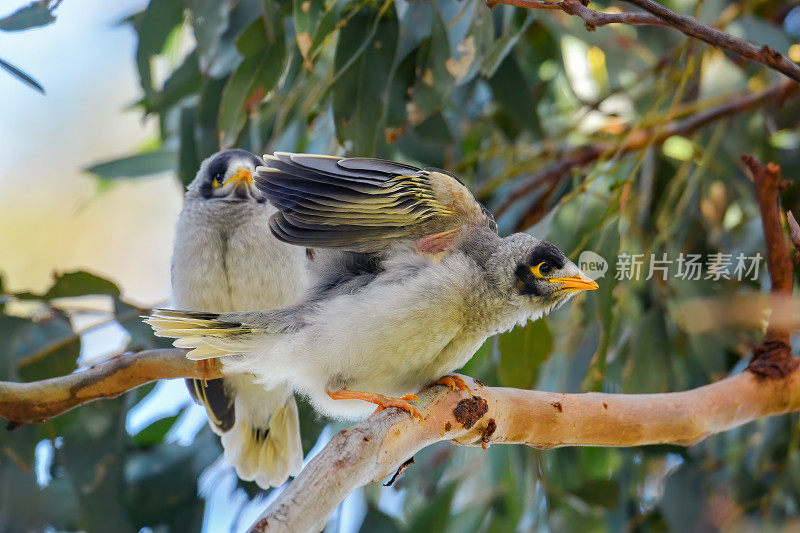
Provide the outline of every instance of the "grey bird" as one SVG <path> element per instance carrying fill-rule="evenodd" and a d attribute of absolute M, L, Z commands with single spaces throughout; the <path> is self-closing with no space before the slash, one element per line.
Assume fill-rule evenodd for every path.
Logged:
<path fill-rule="evenodd" d="M 175 338 L 174 346 L 190 349 L 186 357 L 196 360 L 219 358 L 225 372 L 249 373 L 267 390 L 283 385 L 308 398 L 319 414 L 341 419 L 360 419 L 373 409 L 397 406 L 419 417 L 413 393 L 433 381 L 463 388 L 450 374 L 465 364 L 488 337 L 541 317 L 582 291 L 598 287 L 554 245 L 520 232 L 501 239 L 491 215 L 456 177 L 446 172 L 375 159 L 277 153 L 265 156 L 266 166 L 258 168 L 257 186 L 279 211 L 270 218 L 270 230 L 280 241 L 301 247 L 314 247 L 313 284 L 297 304 L 270 311 L 204 313 L 158 310 L 146 319 L 157 335 Z"/>
<path fill-rule="evenodd" d="M 206 159 L 188 188 L 177 225 L 171 269 L 172 295 L 171 306 L 179 309 L 224 312 L 277 308 L 294 303 L 309 283 L 308 261 L 305 249 L 282 242 L 272 236 L 268 228 L 269 218 L 277 211 L 254 185 L 253 177 L 256 167 L 265 164 L 261 158 L 242 150 L 225 150 Z M 302 455 L 296 402 L 290 389 L 281 383 L 265 386 L 253 383 L 253 376 L 244 369 L 223 379 L 209 380 L 186 380 L 193 399 L 206 408 L 211 428 L 220 436 L 226 460 L 243 480 L 253 480 L 263 488 L 279 485 L 290 475 L 296 475 L 302 467 Z"/>

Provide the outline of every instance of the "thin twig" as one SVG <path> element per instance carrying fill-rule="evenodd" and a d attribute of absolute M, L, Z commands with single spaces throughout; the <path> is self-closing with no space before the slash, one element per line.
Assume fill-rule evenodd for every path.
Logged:
<path fill-rule="evenodd" d="M 487 6 L 492 8 L 499 4 L 503 4 L 532 9 L 538 9 L 561 10 L 568 14 L 579 16 L 584 22 L 587 30 L 592 31 L 598 27 L 610 24 L 620 23 L 634 25 L 649 25 L 670 26 L 670 24 L 657 16 L 646 13 L 633 12 L 621 13 L 604 13 L 588 8 L 578 0 L 565 0 L 557 2 L 550 2 L 542 0 L 487 0 Z"/>
<path fill-rule="evenodd" d="M 693 17 L 677 13 L 652 0 L 623 0 L 643 9 L 667 22 L 671 26 L 687 35 L 703 41 L 707 43 L 733 52 L 753 61 L 761 63 L 779 72 L 800 83 L 800 66 L 790 60 L 772 48 L 766 45 L 758 46 L 747 41 L 703 24 Z"/>
<path fill-rule="evenodd" d="M 790 236 L 791 240 L 796 252 L 796 260 L 800 255 L 800 225 L 796 220 L 792 212 L 787 210 L 787 220 L 790 230 Z"/>
<path fill-rule="evenodd" d="M 531 9 L 560 10 L 568 14 L 580 17 L 589 31 L 608 24 L 651 25 L 671 27 L 687 35 L 712 45 L 735 53 L 747 59 L 758 62 L 787 76 L 800 83 L 800 66 L 767 45 L 759 46 L 704 24 L 690 16 L 677 13 L 652 0 L 623 0 L 645 10 L 646 12 L 603 13 L 589 8 L 580 0 L 564 0 L 557 2 L 550 2 L 542 0 L 487 0 L 488 7 L 492 8 L 500 4 L 506 4 Z"/>
<path fill-rule="evenodd" d="M 495 215 L 499 217 L 516 202 L 541 185 L 549 183 L 555 184 L 574 169 L 583 167 L 615 154 L 624 154 L 639 150 L 651 143 L 658 147 L 668 138 L 674 135 L 688 135 L 717 120 L 775 102 L 780 103 L 800 92 L 800 85 L 786 81 L 761 91 L 730 96 L 721 103 L 683 118 L 649 128 L 635 129 L 629 132 L 620 143 L 598 142 L 577 147 L 563 157 L 556 163 L 534 174 L 514 190 L 495 211 Z"/>

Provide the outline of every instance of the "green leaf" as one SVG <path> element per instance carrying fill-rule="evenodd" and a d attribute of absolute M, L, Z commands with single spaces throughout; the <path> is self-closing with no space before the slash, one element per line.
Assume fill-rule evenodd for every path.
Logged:
<path fill-rule="evenodd" d="M 227 83 L 223 91 L 219 111 L 218 125 L 223 146 L 232 146 L 246 123 L 248 114 L 273 88 L 280 76 L 284 64 L 285 42 L 282 36 L 275 37 L 271 43 L 266 32 L 264 18 L 259 18 L 242 35 L 237 42 L 237 48 L 244 55 L 244 59 Z"/>
<path fill-rule="evenodd" d="M 399 533 L 400 530 L 395 520 L 386 514 L 374 505 L 369 503 L 365 517 L 360 527 L 359 531 L 366 533 Z"/>
<path fill-rule="evenodd" d="M 197 478 L 219 455 L 220 450 L 217 436 L 213 434 L 209 428 L 204 428 L 190 446 L 184 446 L 173 443 L 162 443 L 154 447 L 132 453 L 125 465 L 125 479 L 126 493 L 124 501 L 128 510 L 133 516 L 137 527 L 151 526 L 155 524 L 164 524 L 169 531 L 200 531 L 203 519 L 204 504 L 197 491 Z"/>
<path fill-rule="evenodd" d="M 45 300 L 50 300 L 56 298 L 103 294 L 115 297 L 119 297 L 120 291 L 116 284 L 109 280 L 85 271 L 75 271 L 73 272 L 65 273 L 58 276 L 51 287 L 41 298 Z"/>
<path fill-rule="evenodd" d="M 149 313 L 149 309 L 137 307 L 115 298 L 114 305 L 114 310 L 115 318 L 120 326 L 126 330 L 130 336 L 130 340 L 128 344 L 127 349 L 134 351 L 139 351 L 147 349 L 162 348 L 171 347 L 171 342 L 167 339 L 154 336 L 150 327 L 142 321 L 140 317 Z"/>
<path fill-rule="evenodd" d="M 380 17 L 373 37 L 365 38 L 363 28 L 374 26 L 378 15 L 370 10 L 362 10 L 352 18 L 340 32 L 334 63 L 336 71 L 343 73 L 333 87 L 333 109 L 337 135 L 341 144 L 352 142 L 352 151 L 357 154 L 377 154 L 379 145 L 384 143 L 384 126 L 386 117 L 388 89 L 393 73 L 393 61 L 397 44 L 398 24 L 393 10 Z"/>
<path fill-rule="evenodd" d="M 220 146 L 217 124 L 222 95 L 227 82 L 227 79 L 212 79 L 207 79 L 200 93 L 200 101 L 198 106 L 196 136 L 198 156 L 199 161 L 219 150 Z"/>
<path fill-rule="evenodd" d="M 506 24 L 502 36 L 495 40 L 483 58 L 481 69 L 482 74 L 487 77 L 493 77 L 496 71 L 511 52 L 522 34 L 526 31 L 535 18 L 533 13 L 529 12 L 522 23 L 518 28 L 513 28 L 511 24 Z"/>
<path fill-rule="evenodd" d="M 639 318 L 636 331 L 634 331 L 631 341 L 630 353 L 626 361 L 623 386 L 626 393 L 646 393 L 665 392 L 670 390 L 670 383 L 671 373 L 664 370 L 670 368 L 669 361 L 670 357 L 666 350 L 668 340 L 664 326 L 664 314 L 655 309 L 651 309 L 643 316 Z"/>
<path fill-rule="evenodd" d="M 19 378 L 25 381 L 35 381 L 67 374 L 77 369 L 76 361 L 80 354 L 81 344 L 79 336 L 75 334 L 67 317 L 62 311 L 52 310 L 49 316 L 36 320 L 26 320 L 18 323 L 10 339 L 9 360 L 17 362 L 17 371 Z"/>
<path fill-rule="evenodd" d="M 29 425 L 7 433 L 2 427 L 3 435 L 0 439 L 0 454 L 9 460 L 0 461 L 0 492 L 3 496 L 0 500 L 0 523 L 4 532 L 45 531 L 50 528 L 60 531 L 78 531 L 76 497 L 70 486 L 63 479 L 53 478 L 47 487 L 40 487 L 33 472 L 34 464 L 34 450 L 40 439 L 37 435 L 40 431 L 39 426 Z"/>
<path fill-rule="evenodd" d="M 177 157 L 174 152 L 163 150 L 156 150 L 95 164 L 85 169 L 87 171 L 101 178 L 108 179 L 136 178 L 174 170 L 177 165 Z"/>
<path fill-rule="evenodd" d="M 136 54 L 136 59 L 141 85 L 147 96 L 153 91 L 150 59 L 161 52 L 170 34 L 184 19 L 184 7 L 181 0 L 151 0 L 143 13 L 133 19 L 134 26 L 138 34 L 138 44 Z"/>
<path fill-rule="evenodd" d="M 89 533 L 111 531 L 123 533 L 136 531 L 124 504 L 124 470 L 127 444 L 129 438 L 125 430 L 125 419 L 127 412 L 127 397 L 123 397 L 90 403 L 56 418 L 62 430 L 63 446 L 56 447 L 55 460 L 62 465 L 65 474 L 77 496 L 80 513 L 80 529 Z"/>
<path fill-rule="evenodd" d="M 44 88 L 34 79 L 20 69 L 0 58 L 0 67 L 2 68 L 21 81 L 41 93 L 45 94 Z"/>
<path fill-rule="evenodd" d="M 51 2 L 45 1 L 35 1 L 27 5 L 20 8 L 15 12 L 0 19 L 0 30 L 9 31 L 19 31 L 31 28 L 46 26 L 52 23 L 56 20 L 53 11 L 61 1 L 54 2 L 51 7 Z"/>
<path fill-rule="evenodd" d="M 710 524 L 707 523 L 708 515 L 705 508 L 704 503 L 709 492 L 705 487 L 705 476 L 700 466 L 688 461 L 673 471 L 666 480 L 662 500 L 659 504 L 670 531 L 711 531 Z"/>
<path fill-rule="evenodd" d="M 163 441 L 167 433 L 173 426 L 177 420 L 179 415 L 175 415 L 159 419 L 147 426 L 133 436 L 134 443 L 141 447 L 148 447 L 153 446 Z"/>
<path fill-rule="evenodd" d="M 316 23 L 323 6 L 322 0 L 293 0 L 293 18 L 295 30 L 295 36 L 297 45 L 304 59 L 304 63 L 309 71 L 312 67 L 311 55 L 314 39 Z"/>
<path fill-rule="evenodd" d="M 201 69 L 206 72 L 219 49 L 220 40 L 228 25 L 231 0 L 188 0 L 187 4 L 192 13 L 191 19 L 198 52 Z"/>
<path fill-rule="evenodd" d="M 576 488 L 571 490 L 570 492 L 581 499 L 588 504 L 611 509 L 617 506 L 619 498 L 619 488 L 618 483 L 612 480 L 600 479 L 593 479 L 587 481 Z"/>
<path fill-rule="evenodd" d="M 526 389 L 534 387 L 540 366 L 549 356 L 553 348 L 553 341 L 546 320 L 541 319 L 527 323 L 524 327 L 518 327 L 499 336 L 500 362 L 498 369 L 498 376 L 501 386 Z"/>
<path fill-rule="evenodd" d="M 162 90 L 144 99 L 144 105 L 147 113 L 159 111 L 164 111 L 173 106 L 185 97 L 195 94 L 199 89 L 202 82 L 202 77 L 199 69 L 198 56 L 197 51 L 195 50 L 186 57 L 181 65 L 173 71 L 169 78 L 165 82 Z"/>
<path fill-rule="evenodd" d="M 451 483 L 443 488 L 439 488 L 436 493 L 430 501 L 410 522 L 407 531 L 415 532 L 428 531 L 436 532 L 441 531 L 445 531 L 450 520 L 450 511 L 452 504 L 453 497 L 458 486 L 456 483 Z"/>
<path fill-rule="evenodd" d="M 434 9 L 432 13 L 432 17 L 430 37 L 419 47 L 416 59 L 417 63 L 415 83 L 410 91 L 411 101 L 407 111 L 407 120 L 413 126 L 421 125 L 434 114 L 441 112 L 446 97 L 455 85 L 455 78 L 448 71 L 446 67 L 447 62 L 451 57 L 451 50 L 449 42 L 447 28 L 438 10 Z"/>
<path fill-rule="evenodd" d="M 508 136 L 513 139 L 522 131 L 527 130 L 539 135 L 543 134 L 536 110 L 537 105 L 543 94 L 541 89 L 537 90 L 528 83 L 514 55 L 509 55 L 500 65 L 489 81 L 494 97 L 500 108 L 498 119 L 498 124 L 505 129 Z"/>
<path fill-rule="evenodd" d="M 197 142 L 195 136 L 195 131 L 197 127 L 197 108 L 193 106 L 191 107 L 185 107 L 180 110 L 180 143 L 178 167 L 178 175 L 180 180 L 183 185 L 188 185 L 194 178 L 199 168 L 201 161 L 198 152 Z"/>

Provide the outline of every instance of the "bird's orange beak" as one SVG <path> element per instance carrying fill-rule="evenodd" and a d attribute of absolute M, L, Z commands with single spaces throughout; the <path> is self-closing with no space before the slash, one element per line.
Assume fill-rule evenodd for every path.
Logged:
<path fill-rule="evenodd" d="M 254 180 L 253 179 L 252 172 L 248 169 L 244 167 L 238 169 L 236 173 L 223 183 L 223 186 L 229 184 L 227 183 L 232 183 L 236 184 L 244 182 L 248 185 L 252 185 Z"/>
<path fill-rule="evenodd" d="M 562 290 L 571 290 L 575 291 L 584 290 L 594 290 L 598 289 L 598 285 L 595 281 L 581 273 L 575 276 L 559 278 L 551 278 L 546 281 L 553 283 L 562 283 L 563 287 Z"/>

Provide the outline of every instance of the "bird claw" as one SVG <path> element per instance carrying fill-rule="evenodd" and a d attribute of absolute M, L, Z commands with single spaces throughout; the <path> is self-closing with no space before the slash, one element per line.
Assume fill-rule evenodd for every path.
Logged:
<path fill-rule="evenodd" d="M 466 391 L 471 397 L 472 395 L 471 391 L 462 377 L 458 375 L 445 375 L 432 383 L 431 386 L 436 385 L 443 385 L 449 387 L 454 391 L 458 391 L 461 392 Z"/>
<path fill-rule="evenodd" d="M 369 393 L 354 391 L 340 390 L 327 393 L 333 399 L 356 399 L 366 401 L 377 405 L 376 413 L 381 411 L 389 407 L 395 407 L 407 411 L 412 417 L 418 419 L 421 423 L 423 419 L 421 412 L 409 402 L 419 402 L 419 398 L 414 394 L 407 394 L 400 398 L 394 398 L 375 393 Z"/>
<path fill-rule="evenodd" d="M 413 394 L 408 394 L 400 398 L 396 398 L 384 397 L 385 401 L 379 404 L 375 412 L 375 413 L 380 412 L 388 407 L 396 407 L 408 412 L 412 418 L 415 418 L 422 422 L 423 418 L 420 411 L 409 402 L 413 401 L 418 403 L 419 401 L 418 397 Z"/>
<path fill-rule="evenodd" d="M 196 371 L 200 374 L 200 378 L 203 386 L 207 386 L 208 376 L 215 368 L 216 359 L 203 359 L 195 362 Z"/>

